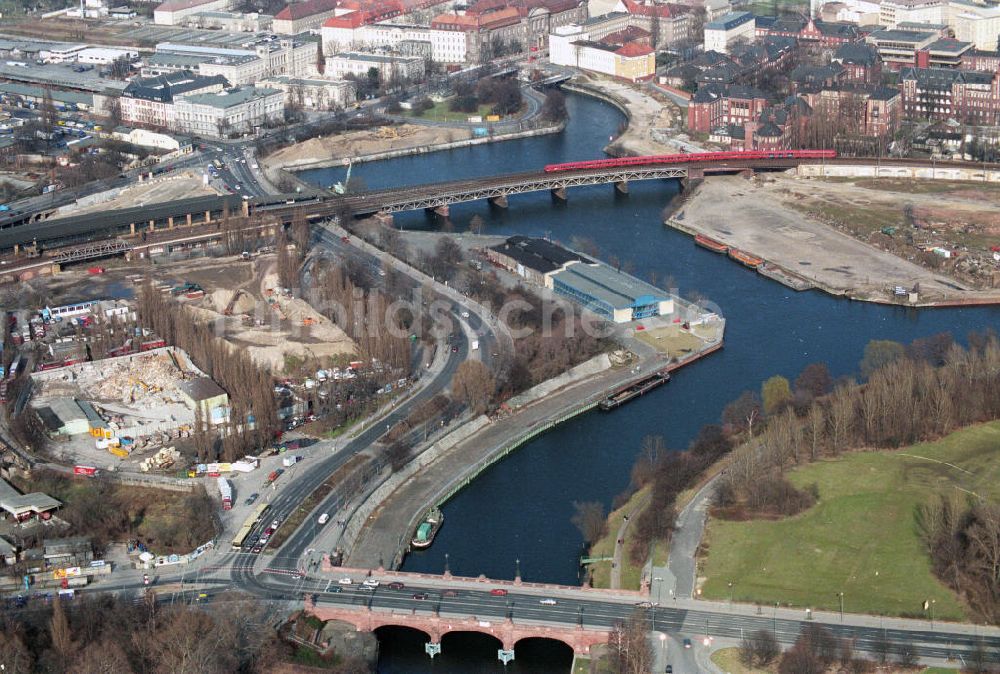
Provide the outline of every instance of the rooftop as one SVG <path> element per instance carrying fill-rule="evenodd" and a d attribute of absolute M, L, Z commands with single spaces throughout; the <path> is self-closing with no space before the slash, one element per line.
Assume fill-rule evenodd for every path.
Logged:
<path fill-rule="evenodd" d="M 273 16 L 275 20 L 296 20 L 319 14 L 333 11 L 337 6 L 339 0 L 306 0 L 303 2 L 297 2 L 289 4 L 283 9 Z"/>
<path fill-rule="evenodd" d="M 575 264 L 553 275 L 553 279 L 607 304 L 617 309 L 641 306 L 668 299 L 667 293 L 662 290 L 603 264 Z"/>
<path fill-rule="evenodd" d="M 944 53 L 954 55 L 960 55 L 968 50 L 972 47 L 972 43 L 960 41 L 952 38 L 942 38 L 932 43 L 926 47 L 927 51 L 938 53 Z"/>
<path fill-rule="evenodd" d="M 199 76 L 188 70 L 184 70 L 154 77 L 133 79 L 122 94 L 128 97 L 151 101 L 170 102 L 175 97 L 189 92 L 193 92 L 217 86 L 225 86 L 229 83 L 223 77 L 218 75 L 209 77 Z"/>
<path fill-rule="evenodd" d="M 491 247 L 496 251 L 513 259 L 526 267 L 543 274 L 549 273 L 561 268 L 568 263 L 575 261 L 586 263 L 592 263 L 589 259 L 544 239 L 521 236 L 509 237 L 504 243 Z"/>
<path fill-rule="evenodd" d="M 226 392 L 214 381 L 206 376 L 193 379 L 179 383 L 179 388 L 194 401 L 203 401 L 226 395 Z"/>
<path fill-rule="evenodd" d="M 182 97 L 184 101 L 193 105 L 202 105 L 219 108 L 228 108 L 243 104 L 251 100 L 275 94 L 282 93 L 277 90 L 250 86 L 213 93 L 192 94 Z"/>
<path fill-rule="evenodd" d="M 900 30 L 896 29 L 894 30 L 878 30 L 871 33 L 869 37 L 873 40 L 878 41 L 883 41 L 906 42 L 917 43 L 932 39 L 937 35 L 932 31 L 920 31 Z"/>
<path fill-rule="evenodd" d="M 705 24 L 703 29 L 722 30 L 729 30 L 746 23 L 754 21 L 754 15 L 749 12 L 730 12 L 716 20 Z"/>

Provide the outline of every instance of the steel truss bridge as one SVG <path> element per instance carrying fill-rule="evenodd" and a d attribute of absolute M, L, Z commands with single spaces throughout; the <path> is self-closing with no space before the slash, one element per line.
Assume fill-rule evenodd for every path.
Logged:
<path fill-rule="evenodd" d="M 344 200 L 353 213 L 359 215 L 380 212 L 390 213 L 422 209 L 434 209 L 456 203 L 485 199 L 500 201 L 511 195 L 548 190 L 554 192 L 561 198 L 566 198 L 560 191 L 570 187 L 604 184 L 626 185 L 629 181 L 686 178 L 689 172 L 687 163 L 671 165 L 624 167 L 609 169 L 547 173 L 542 171 L 512 174 L 481 179 L 444 182 L 374 191 L 348 196 Z M 742 170 L 741 166 L 728 170 Z"/>

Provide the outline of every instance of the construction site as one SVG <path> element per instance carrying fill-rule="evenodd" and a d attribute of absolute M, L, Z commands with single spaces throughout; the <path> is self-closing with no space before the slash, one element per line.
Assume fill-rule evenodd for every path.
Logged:
<path fill-rule="evenodd" d="M 207 423 L 216 425 L 228 422 L 228 395 L 197 368 L 182 350 L 165 347 L 146 352 L 78 364 L 32 374 L 33 393 L 31 403 L 51 440 L 50 450 L 67 463 L 90 465 L 105 469 L 149 470 L 170 468 L 179 457 L 173 452 L 160 452 L 180 439 L 190 436 L 195 421 L 196 409 L 200 408 Z M 154 462 L 145 461 L 158 452 L 160 457 Z"/>
<path fill-rule="evenodd" d="M 184 293 L 181 298 L 199 319 L 220 327 L 217 333 L 229 342 L 246 351 L 260 365 L 277 377 L 296 374 L 297 364 L 311 362 L 316 368 L 348 363 L 358 351 L 356 345 L 341 329 L 298 296 L 295 290 L 280 287 L 273 254 L 244 259 L 223 261 L 209 270 L 202 263 L 197 270 L 186 265 L 171 271 L 184 273 L 185 282 L 196 286 L 192 292 Z"/>

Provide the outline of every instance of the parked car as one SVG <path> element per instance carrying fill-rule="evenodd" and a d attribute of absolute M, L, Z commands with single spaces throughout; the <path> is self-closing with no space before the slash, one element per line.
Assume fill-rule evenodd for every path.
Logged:
<path fill-rule="evenodd" d="M 339 585 L 351 585 L 353 581 L 350 577 L 343 577 L 338 580 Z"/>
<path fill-rule="evenodd" d="M 259 497 L 259 493 L 252 493 L 246 500 L 244 504 L 248 506 L 254 504 Z"/>
<path fill-rule="evenodd" d="M 412 598 L 415 600 L 427 600 L 429 595 L 425 592 L 424 592 L 413 593 Z"/>

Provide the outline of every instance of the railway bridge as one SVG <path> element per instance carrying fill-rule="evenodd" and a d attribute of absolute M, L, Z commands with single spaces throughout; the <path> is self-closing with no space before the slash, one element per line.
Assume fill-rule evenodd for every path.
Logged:
<path fill-rule="evenodd" d="M 760 157 L 760 153 L 726 153 L 723 159 L 671 158 L 671 163 L 642 163 L 643 158 L 623 158 L 624 165 L 599 161 L 583 163 L 599 167 L 552 171 L 539 170 L 502 175 L 404 186 L 353 193 L 343 197 L 323 191 L 248 199 L 233 195 L 196 198 L 146 206 L 39 221 L 29 225 L 0 228 L 0 255 L 8 255 L 7 265 L 28 249 L 34 257 L 72 246 L 86 246 L 116 238 L 143 240 L 153 233 L 159 238 L 176 228 L 178 239 L 200 234 L 234 215 L 272 223 L 287 223 L 296 218 L 358 217 L 423 209 L 447 216 L 449 205 L 484 199 L 498 207 L 507 207 L 510 195 L 549 190 L 555 200 L 565 200 L 570 187 L 609 184 L 626 193 L 631 181 L 672 179 L 689 180 L 717 174 L 752 174 L 756 172 L 797 169 L 804 175 L 820 177 L 831 175 L 870 175 L 874 177 L 933 178 L 1000 183 L 1000 165 L 915 159 Z"/>

